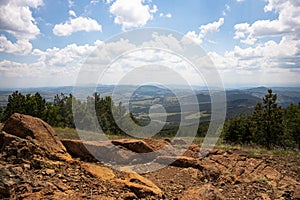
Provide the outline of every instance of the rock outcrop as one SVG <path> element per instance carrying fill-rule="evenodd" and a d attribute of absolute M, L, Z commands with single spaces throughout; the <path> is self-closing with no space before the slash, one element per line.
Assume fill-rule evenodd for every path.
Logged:
<path fill-rule="evenodd" d="M 150 139 L 136 140 L 126 139 L 101 142 L 94 142 L 74 140 L 59 140 L 52 128 L 46 123 L 39 119 L 25 115 L 13 114 L 0 132 L 0 199 L 6 198 L 13 199 L 128 199 L 210 199 L 300 199 L 300 182 L 298 160 L 282 161 L 283 157 L 273 158 L 269 154 L 262 158 L 249 157 L 246 153 L 236 149 L 226 150 L 218 149 L 210 150 L 202 150 L 198 145 L 192 144 L 183 155 L 177 156 L 175 151 L 183 149 L 186 145 L 183 140 L 176 140 L 172 142 Z M 102 163 L 107 161 L 125 171 L 119 171 Z M 142 175 L 135 173 L 140 168 L 147 168 L 149 172 Z M 149 170 L 154 166 L 161 166 L 159 170 Z"/>
<path fill-rule="evenodd" d="M 131 139 L 120 139 L 118 140 L 114 140 L 111 142 L 115 145 L 121 146 L 127 149 L 137 153 L 147 153 L 155 151 L 145 142 L 141 140 Z"/>
<path fill-rule="evenodd" d="M 11 135 L 24 139 L 32 141 L 36 145 L 45 151 L 55 159 L 64 160 L 70 160 L 71 156 L 67 152 L 65 148 L 55 133 L 51 126 L 42 120 L 38 118 L 33 117 L 26 115 L 15 113 L 8 119 L 2 130 Z M 3 137 L 6 138 L 8 137 Z"/>

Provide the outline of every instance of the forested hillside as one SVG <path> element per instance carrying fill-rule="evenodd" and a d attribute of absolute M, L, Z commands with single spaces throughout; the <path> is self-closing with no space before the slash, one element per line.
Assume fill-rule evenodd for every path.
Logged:
<path fill-rule="evenodd" d="M 277 95 L 273 93 L 271 89 L 269 89 L 267 94 L 263 97 L 262 103 L 257 103 L 254 110 L 250 115 L 246 116 L 241 115 L 234 118 L 226 122 L 223 132 L 224 139 L 226 142 L 244 144 L 256 144 L 261 145 L 270 149 L 274 147 L 289 148 L 297 147 L 300 148 L 300 103 L 297 105 L 292 104 L 284 109 L 277 105 Z"/>
<path fill-rule="evenodd" d="M 75 128 L 74 117 L 78 114 L 77 128 L 94 131 L 98 129 L 96 123 L 99 123 L 103 131 L 107 134 L 123 134 L 122 130 L 117 125 L 111 112 L 119 113 L 115 116 L 118 121 L 125 113 L 125 108 L 121 103 L 116 106 L 110 97 L 101 98 L 99 93 L 95 93 L 91 96 L 87 97 L 86 101 L 80 101 L 70 94 L 66 95 L 62 93 L 55 96 L 53 103 L 45 101 L 38 92 L 33 95 L 30 94 L 24 95 L 17 91 L 8 96 L 8 102 L 7 106 L 0 110 L 0 118 L 1 122 L 5 121 L 14 113 L 26 114 L 43 119 L 52 126 L 57 127 L 64 127 Z M 93 118 L 92 113 L 94 109 L 96 112 L 97 118 L 96 122 Z M 133 118 L 131 113 L 128 114 Z"/>
<path fill-rule="evenodd" d="M 85 130 L 96 131 L 98 122 L 105 134 L 122 135 L 126 134 L 121 130 L 117 124 L 122 123 L 130 127 L 130 123 L 125 120 L 127 115 L 137 124 L 147 125 L 145 118 L 137 118 L 131 113 L 126 113 L 125 107 L 120 103 L 116 105 L 109 96 L 102 97 L 97 92 L 88 97 L 84 101 L 80 101 L 70 94 L 66 95 L 62 93 L 55 96 L 53 102 L 47 102 L 38 92 L 32 95 L 28 94 L 24 95 L 17 91 L 8 96 L 8 102 L 5 108 L 0 108 L 0 118 L 1 122 L 6 121 L 12 114 L 16 112 L 33 116 L 38 117 L 55 127 L 64 127 L 75 128 L 74 115 L 77 119 L 76 128 Z M 268 148 L 300 148 L 300 105 L 291 104 L 285 109 L 277 104 L 277 96 L 270 88 L 267 94 L 262 98 L 262 102 L 257 102 L 256 106 L 251 110 L 247 110 L 244 106 L 234 107 L 241 104 L 241 100 L 238 94 L 231 94 L 229 104 L 232 110 L 244 110 L 243 115 L 239 114 L 234 115 L 231 112 L 233 118 L 226 121 L 222 135 L 225 143 L 259 145 Z M 166 123 L 163 129 L 157 134 L 161 136 L 174 136 L 179 128 L 176 124 Z M 204 137 L 207 130 L 209 121 L 204 120 L 199 125 L 197 136 Z M 168 114 L 167 119 L 180 120 L 180 108 L 177 115 Z M 257 99 L 248 95 L 244 101 L 251 101 L 252 104 Z M 209 115 L 202 114 L 201 119 L 209 119 Z M 93 119 L 93 110 L 95 110 L 97 119 Z M 209 97 L 205 99 L 209 102 Z M 115 118 L 112 113 L 116 113 Z M 143 114 L 147 119 L 147 115 Z"/>

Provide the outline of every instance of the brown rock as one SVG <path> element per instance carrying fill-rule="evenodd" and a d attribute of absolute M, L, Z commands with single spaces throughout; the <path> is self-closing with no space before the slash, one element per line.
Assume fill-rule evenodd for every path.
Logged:
<path fill-rule="evenodd" d="M 120 164 L 130 164 L 133 160 L 137 159 L 141 158 L 140 157 L 137 153 L 119 148 L 114 145 L 109 141 L 97 142 L 86 141 L 74 140 L 62 140 L 62 142 L 65 146 L 67 150 L 71 155 L 84 159 L 88 157 L 93 157 L 98 160 L 102 162 L 112 163 L 110 162 L 112 162 Z"/>
<path fill-rule="evenodd" d="M 161 198 L 163 194 L 162 190 L 153 183 L 153 182 L 146 178 L 136 173 L 130 172 L 129 172 L 125 174 L 125 180 L 116 180 L 117 182 L 125 184 L 125 186 L 129 188 L 130 190 L 136 194 L 138 198 L 143 198 L 147 196 L 152 195 L 157 196 Z"/>
<path fill-rule="evenodd" d="M 85 163 L 81 165 L 83 169 L 92 175 L 96 177 L 101 179 L 102 180 L 110 180 L 114 178 L 115 176 L 115 175 L 111 169 L 107 167 L 103 166 L 96 165 L 96 164 L 89 163 Z"/>
<path fill-rule="evenodd" d="M 73 156 L 83 158 L 89 155 L 90 155 L 90 153 L 85 147 L 82 141 L 80 140 L 74 140 L 64 139 L 62 140 L 61 141 L 63 145 L 64 145 L 68 152 L 69 153 Z"/>
<path fill-rule="evenodd" d="M 172 142 L 168 139 L 161 140 L 157 140 L 152 138 L 145 138 L 142 140 L 148 144 L 146 145 L 148 145 L 155 151 L 157 151 L 171 144 L 169 143 Z"/>
<path fill-rule="evenodd" d="M 51 126 L 42 120 L 38 118 L 33 117 L 26 115 L 15 113 L 8 119 L 3 128 L 3 132 L 4 131 L 10 134 L 24 139 L 31 138 L 33 139 L 34 143 L 42 148 L 46 151 L 50 153 L 53 158 L 61 160 L 71 160 L 71 156 L 67 153 L 65 148 L 62 144 L 54 131 Z"/>
<path fill-rule="evenodd" d="M 118 140 L 113 140 L 112 142 L 113 144 L 121 146 L 130 150 L 137 153 L 146 153 L 153 152 L 153 150 L 147 143 L 142 140 L 128 139 L 120 139 Z"/>
<path fill-rule="evenodd" d="M 154 163 L 155 162 L 162 164 L 169 164 L 176 167 L 186 168 L 191 167 L 193 168 L 202 170 L 203 168 L 199 160 L 190 157 L 182 156 L 178 157 L 168 156 L 159 156 L 155 159 Z"/>
<path fill-rule="evenodd" d="M 53 180 L 54 185 L 60 190 L 63 192 L 64 192 L 70 189 L 70 187 L 62 182 L 62 181 L 56 178 Z"/>
<path fill-rule="evenodd" d="M 206 184 L 198 188 L 190 189 L 184 192 L 182 196 L 178 199 L 183 200 L 190 200 L 194 199 L 201 200 L 223 200 L 227 199 L 219 192 L 217 188 L 216 188 L 210 184 Z"/>

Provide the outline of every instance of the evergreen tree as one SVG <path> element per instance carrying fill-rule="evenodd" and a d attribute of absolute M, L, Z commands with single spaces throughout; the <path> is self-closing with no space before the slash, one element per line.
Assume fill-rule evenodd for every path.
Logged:
<path fill-rule="evenodd" d="M 0 107 L 0 122 L 3 122 L 4 115 L 4 111 L 2 107 Z"/>
<path fill-rule="evenodd" d="M 27 94 L 25 97 L 25 103 L 24 107 L 25 113 L 26 114 L 36 117 L 41 118 L 43 117 L 43 114 L 46 108 L 46 103 L 45 98 L 44 100 L 41 96 L 38 92 L 33 95 Z"/>
<path fill-rule="evenodd" d="M 26 101 L 25 96 L 24 96 L 20 93 L 18 91 L 14 91 L 8 98 L 8 102 L 6 107 L 4 111 L 4 115 L 3 119 L 4 121 L 8 119 L 11 115 L 17 112 L 22 114 L 26 114 L 25 105 L 26 105 Z"/>
<path fill-rule="evenodd" d="M 226 122 L 223 134 L 224 139 L 226 142 L 242 144 L 250 143 L 252 139 L 252 134 L 250 130 L 248 118 L 242 117 L 244 116 L 234 117 L 233 119 Z"/>
<path fill-rule="evenodd" d="M 276 145 L 280 145 L 279 142 L 280 136 L 283 135 L 283 113 L 281 107 L 278 107 L 276 102 L 277 100 L 277 95 L 272 93 L 272 89 L 269 89 L 268 92 L 263 99 L 263 136 L 266 140 L 265 139 L 265 144 L 266 148 L 270 149 L 272 147 Z"/>
<path fill-rule="evenodd" d="M 298 106 L 296 106 L 293 104 L 290 105 L 285 111 L 285 135 L 286 141 L 285 139 L 286 146 L 296 146 L 296 144 L 299 150 L 300 148 L 300 102 Z"/>

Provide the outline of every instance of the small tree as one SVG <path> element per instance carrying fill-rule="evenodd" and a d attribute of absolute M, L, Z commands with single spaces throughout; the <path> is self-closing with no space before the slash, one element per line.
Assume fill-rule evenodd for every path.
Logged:
<path fill-rule="evenodd" d="M 267 94 L 263 97 L 263 104 L 258 103 L 255 108 L 255 110 L 252 116 L 253 123 L 252 130 L 254 133 L 255 139 L 257 143 L 262 145 L 269 149 L 276 145 L 280 145 L 280 136 L 283 135 L 284 130 L 283 123 L 283 113 L 281 107 L 278 107 L 276 102 L 277 100 L 277 95 L 272 93 L 272 89 L 269 89 Z"/>
<path fill-rule="evenodd" d="M 243 144 L 248 143 L 250 143 L 252 139 L 252 134 L 250 130 L 248 118 L 242 117 L 244 116 L 238 116 L 240 117 L 236 117 L 231 120 L 230 120 L 225 124 L 225 128 L 223 132 L 224 139 L 226 142 Z"/>
<path fill-rule="evenodd" d="M 26 114 L 26 109 L 25 111 L 26 105 L 26 101 L 25 96 L 24 96 L 20 93 L 18 91 L 14 91 L 8 98 L 8 102 L 6 107 L 4 111 L 3 121 L 4 119 L 4 121 L 8 119 L 11 115 L 17 112 L 22 114 Z"/>

